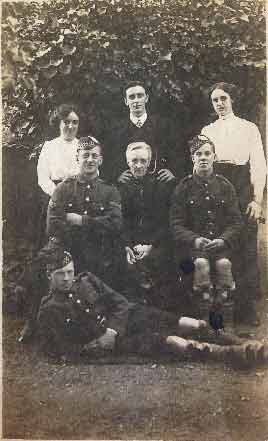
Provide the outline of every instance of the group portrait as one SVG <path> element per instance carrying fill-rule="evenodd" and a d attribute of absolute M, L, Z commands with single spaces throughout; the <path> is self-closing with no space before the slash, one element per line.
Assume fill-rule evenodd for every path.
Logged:
<path fill-rule="evenodd" d="M 267 427 L 268 302 L 267 295 L 267 175 L 265 109 L 265 4 L 259 0 L 236 1 L 230 0 L 79 0 L 4 2 L 2 8 L 2 49 L 4 64 L 2 70 L 2 223 L 3 262 L 2 269 L 3 438 L 40 439 L 174 439 L 188 441 L 265 441 L 268 436 Z"/>

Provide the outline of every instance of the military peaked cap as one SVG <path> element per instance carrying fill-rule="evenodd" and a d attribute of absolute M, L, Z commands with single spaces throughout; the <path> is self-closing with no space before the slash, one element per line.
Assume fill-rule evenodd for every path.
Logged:
<path fill-rule="evenodd" d="M 209 144 L 212 146 L 214 153 L 215 151 L 215 147 L 213 142 L 206 136 L 202 134 L 196 136 L 191 140 L 188 143 L 191 154 L 192 155 L 204 145 L 208 143 Z"/>
<path fill-rule="evenodd" d="M 78 151 L 81 150 L 90 150 L 95 147 L 98 146 L 102 147 L 101 146 L 101 143 L 95 138 L 92 136 L 88 136 L 86 137 L 81 137 L 78 142 Z"/>

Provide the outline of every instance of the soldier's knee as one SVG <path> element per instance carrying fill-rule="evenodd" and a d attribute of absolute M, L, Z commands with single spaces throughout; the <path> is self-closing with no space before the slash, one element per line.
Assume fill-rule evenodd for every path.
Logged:
<path fill-rule="evenodd" d="M 231 261 L 227 258 L 222 258 L 220 259 L 219 259 L 215 262 L 216 270 L 219 273 L 226 273 L 231 271 L 232 269 L 232 265 Z"/>
<path fill-rule="evenodd" d="M 209 273 L 210 269 L 210 265 L 208 259 L 201 257 L 197 258 L 196 258 L 194 262 L 195 267 L 195 271 L 205 273 Z"/>

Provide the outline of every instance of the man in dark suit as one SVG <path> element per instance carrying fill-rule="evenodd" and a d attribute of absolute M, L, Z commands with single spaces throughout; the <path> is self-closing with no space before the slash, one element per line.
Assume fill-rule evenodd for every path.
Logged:
<path fill-rule="evenodd" d="M 103 177 L 112 182 L 116 182 L 119 177 L 122 182 L 127 180 L 130 176 L 129 171 L 125 173 L 127 166 L 125 155 L 127 145 L 133 142 L 139 141 L 143 141 L 152 146 L 153 151 L 151 165 L 151 170 L 160 181 L 168 181 L 175 176 L 179 179 L 184 177 L 187 172 L 187 165 L 189 161 L 189 155 L 185 148 L 181 131 L 167 118 L 159 115 L 152 115 L 147 112 L 147 105 L 149 98 L 145 85 L 139 81 L 129 83 L 124 89 L 124 102 L 129 110 L 129 116 L 127 120 L 120 120 L 117 124 L 111 131 L 105 142 L 105 151 L 103 169 Z"/>

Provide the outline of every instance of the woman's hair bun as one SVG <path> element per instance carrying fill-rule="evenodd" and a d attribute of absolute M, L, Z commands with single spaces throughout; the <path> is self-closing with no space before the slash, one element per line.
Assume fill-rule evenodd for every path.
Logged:
<path fill-rule="evenodd" d="M 71 112 L 75 112 L 79 118 L 80 112 L 78 107 L 76 104 L 68 103 L 69 104 L 65 103 L 58 106 L 53 110 L 51 112 L 49 116 L 49 125 L 52 126 L 59 125 L 60 121 L 66 119 Z"/>

